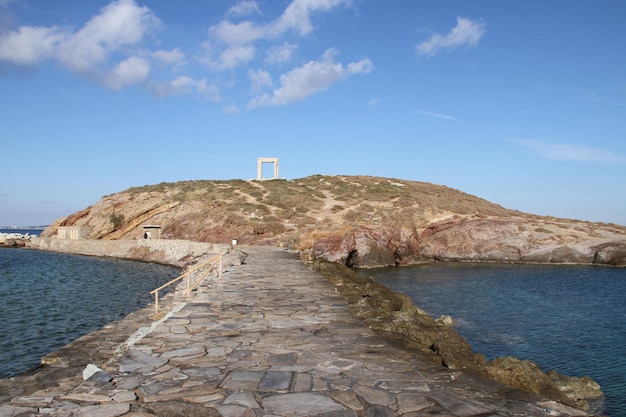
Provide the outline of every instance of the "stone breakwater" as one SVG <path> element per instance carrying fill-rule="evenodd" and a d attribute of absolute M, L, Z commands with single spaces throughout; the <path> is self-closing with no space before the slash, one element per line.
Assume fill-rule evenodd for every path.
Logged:
<path fill-rule="evenodd" d="M 0 233 L 0 246 L 16 247 L 17 246 L 26 246 L 29 241 L 34 237 L 26 232 L 25 234 L 21 233 Z"/>
<path fill-rule="evenodd" d="M 164 315 L 154 322 L 151 306 L 130 315 L 126 319 L 81 338 L 45 359 L 43 369 L 30 375 L 0 381 L 0 416 L 44 415 L 53 416 L 125 416 L 130 417 L 173 416 L 338 416 L 423 416 L 437 414 L 455 416 L 585 416 L 589 414 L 553 401 L 543 396 L 519 391 L 468 371 L 445 368 L 407 350 L 394 347 L 355 318 L 345 299 L 330 282 L 301 262 L 295 255 L 279 249 L 247 247 L 244 258 L 232 253 L 221 280 L 214 277 L 204 280 L 193 297 L 183 298 L 179 292 L 166 296 Z"/>

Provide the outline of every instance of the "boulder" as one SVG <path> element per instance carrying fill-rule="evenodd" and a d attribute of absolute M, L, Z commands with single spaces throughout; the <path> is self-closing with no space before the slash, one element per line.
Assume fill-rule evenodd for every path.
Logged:
<path fill-rule="evenodd" d="M 453 318 L 451 316 L 447 315 L 442 315 L 434 321 L 436 324 L 442 326 L 454 326 L 455 323 Z"/>
<path fill-rule="evenodd" d="M 578 377 L 571 377 L 560 374 L 553 370 L 549 370 L 548 375 L 553 381 L 558 390 L 565 394 L 568 398 L 576 403 L 578 408 L 585 409 L 589 409 L 589 406 L 602 399 L 603 395 L 600 385 L 588 376 Z"/>
<path fill-rule="evenodd" d="M 494 379 L 512 387 L 533 393 L 545 395 L 549 398 L 568 405 L 573 405 L 571 400 L 562 392 L 558 388 L 552 378 L 542 371 L 540 367 L 534 362 L 513 357 L 500 357 L 488 362 L 484 368 L 485 373 Z"/>
<path fill-rule="evenodd" d="M 595 264 L 616 266 L 626 266 L 626 243 L 620 242 L 610 242 L 598 246 L 594 248 L 596 251 L 594 261 Z"/>
<path fill-rule="evenodd" d="M 551 251 L 551 255 L 549 261 L 550 263 L 563 264 L 589 264 L 593 262 L 593 256 L 590 250 L 586 253 L 582 252 L 577 248 L 568 246 L 560 246 L 555 248 Z"/>

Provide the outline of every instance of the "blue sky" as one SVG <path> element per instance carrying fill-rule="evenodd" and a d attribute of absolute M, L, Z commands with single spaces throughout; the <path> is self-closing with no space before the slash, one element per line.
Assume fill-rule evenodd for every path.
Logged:
<path fill-rule="evenodd" d="M 0 0 L 0 135 L 3 173 L 0 177 L 0 225 L 46 224 L 94 204 L 102 197 L 135 186 L 187 180 L 255 178 L 257 157 L 280 157 L 280 178 L 292 179 L 317 174 L 371 175 L 429 182 L 455 188 L 512 209 L 530 213 L 626 225 L 626 35 L 626 3 L 622 0 L 581 1 L 571 0 L 448 0 L 444 1 L 318 0 L 197 1 L 143 0 Z"/>

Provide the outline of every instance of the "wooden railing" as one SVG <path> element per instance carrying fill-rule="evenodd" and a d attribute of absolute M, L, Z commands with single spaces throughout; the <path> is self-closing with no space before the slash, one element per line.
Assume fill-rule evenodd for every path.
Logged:
<path fill-rule="evenodd" d="M 189 296 L 191 293 L 213 269 L 217 265 L 219 265 L 218 272 L 218 278 L 221 279 L 222 275 L 222 254 L 219 254 L 205 262 L 194 267 L 183 274 L 150 292 L 150 294 L 154 294 L 155 300 L 155 313 L 158 313 L 159 303 L 159 291 L 173 284 L 178 282 L 184 278 L 186 278 L 187 287 L 183 292 L 184 296 Z M 205 268 L 207 268 L 198 279 L 192 284 L 191 281 L 191 275 L 195 272 Z"/>

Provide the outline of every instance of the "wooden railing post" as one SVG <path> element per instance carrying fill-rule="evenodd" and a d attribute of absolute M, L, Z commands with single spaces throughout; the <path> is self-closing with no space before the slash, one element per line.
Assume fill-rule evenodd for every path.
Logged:
<path fill-rule="evenodd" d="M 187 289 L 182 293 L 186 293 L 186 296 L 190 296 L 191 292 L 214 267 L 219 263 L 218 277 L 221 279 L 222 275 L 222 254 L 213 257 L 206 262 L 195 267 L 174 279 L 150 292 L 155 295 L 155 313 L 158 314 L 159 300 L 159 290 L 163 289 L 172 284 L 186 277 L 187 279 Z M 203 274 L 193 286 L 191 284 L 191 274 L 196 271 L 209 265 L 208 271 Z"/>

